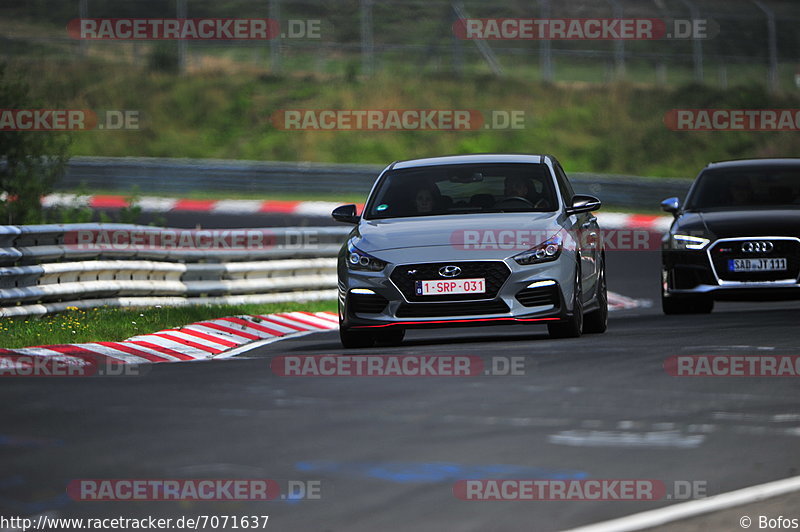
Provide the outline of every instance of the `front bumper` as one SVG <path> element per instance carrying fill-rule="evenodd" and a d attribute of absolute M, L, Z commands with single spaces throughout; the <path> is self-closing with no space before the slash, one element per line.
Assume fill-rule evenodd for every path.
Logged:
<path fill-rule="evenodd" d="M 521 323 L 547 323 L 564 319 L 573 309 L 566 302 L 573 301 L 575 259 L 568 253 L 564 253 L 556 260 L 540 264 L 521 266 L 511 258 L 481 261 L 467 260 L 390 264 L 381 272 L 350 271 L 340 260 L 339 273 L 339 315 L 343 328 L 384 328 L 389 327 L 420 328 Z M 493 263 L 508 275 L 503 279 L 496 279 L 495 290 L 490 290 L 492 283 L 487 281 L 488 294 L 463 296 L 415 296 L 396 274 L 408 275 L 408 270 L 417 270 L 416 266 L 425 266 L 445 264 L 463 265 L 477 262 Z"/>
<path fill-rule="evenodd" d="M 665 297 L 675 297 L 701 295 L 718 300 L 747 301 L 758 301 L 800 299 L 800 240 L 786 237 L 749 237 L 747 238 L 727 238 L 717 240 L 702 250 L 674 250 L 666 248 L 662 250 L 662 291 Z M 774 252 L 778 256 L 787 256 L 789 268 L 786 272 L 752 273 L 732 273 L 725 269 L 725 261 L 735 258 L 754 258 L 738 252 L 735 245 L 745 241 L 766 240 L 780 240 L 790 247 Z"/>

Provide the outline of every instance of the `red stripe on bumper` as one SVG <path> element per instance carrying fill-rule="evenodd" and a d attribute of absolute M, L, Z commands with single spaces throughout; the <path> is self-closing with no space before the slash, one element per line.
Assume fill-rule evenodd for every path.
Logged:
<path fill-rule="evenodd" d="M 524 322 L 558 321 L 561 318 L 553 317 L 547 318 L 483 318 L 459 320 L 444 320 L 420 321 L 411 321 L 395 322 L 386 324 L 368 325 L 356 325 L 351 328 L 375 328 L 388 327 L 400 325 L 440 324 L 461 323 L 471 323 L 490 322 L 501 321 Z"/>

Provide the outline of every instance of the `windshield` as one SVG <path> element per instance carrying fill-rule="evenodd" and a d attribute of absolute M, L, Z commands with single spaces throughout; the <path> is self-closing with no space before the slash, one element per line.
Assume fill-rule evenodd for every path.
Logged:
<path fill-rule="evenodd" d="M 687 202 L 686 210 L 725 209 L 745 209 L 788 206 L 800 209 L 800 167 L 770 167 L 768 168 L 750 168 L 718 170 L 708 170 L 700 176 Z"/>
<path fill-rule="evenodd" d="M 525 163 L 507 164 L 478 164 L 435 166 L 392 171 L 387 172 L 368 204 L 365 218 L 371 219 L 499 212 L 543 212 L 556 210 L 558 204 L 552 177 L 547 165 Z"/>

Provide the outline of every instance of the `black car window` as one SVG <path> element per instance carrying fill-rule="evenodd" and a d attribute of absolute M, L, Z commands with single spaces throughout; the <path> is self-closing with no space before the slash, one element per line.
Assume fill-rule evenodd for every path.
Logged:
<path fill-rule="evenodd" d="M 723 209 L 747 209 L 786 206 L 800 208 L 800 167 L 775 167 L 761 168 L 720 169 L 708 169 L 700 175 L 687 201 L 686 210 Z"/>
<path fill-rule="evenodd" d="M 376 191 L 368 202 L 365 212 L 366 219 L 500 212 L 546 212 L 557 209 L 555 189 L 548 167 L 543 164 L 517 163 L 498 163 L 491 164 L 442 165 L 389 171 L 384 176 Z"/>
<path fill-rule="evenodd" d="M 568 205 L 570 204 L 574 195 L 574 191 L 563 169 L 559 163 L 553 159 L 553 162 L 557 181 L 564 203 Z"/>

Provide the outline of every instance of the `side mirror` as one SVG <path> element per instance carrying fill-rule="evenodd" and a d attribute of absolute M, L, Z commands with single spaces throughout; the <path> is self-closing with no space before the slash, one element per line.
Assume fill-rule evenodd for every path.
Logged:
<path fill-rule="evenodd" d="M 670 213 L 676 216 L 680 208 L 680 202 L 679 198 L 675 197 L 671 197 L 666 199 L 662 201 L 660 205 L 662 210 Z"/>
<path fill-rule="evenodd" d="M 589 212 L 597 210 L 601 207 L 602 204 L 600 200 L 594 196 L 581 194 L 577 194 L 573 196 L 572 205 L 567 207 L 565 210 L 567 214 L 575 214 Z"/>
<path fill-rule="evenodd" d="M 353 204 L 349 204 L 347 205 L 343 205 L 338 207 L 332 211 L 332 216 L 334 220 L 346 223 L 357 224 L 360 220 L 360 216 L 357 215 L 357 207 Z"/>

